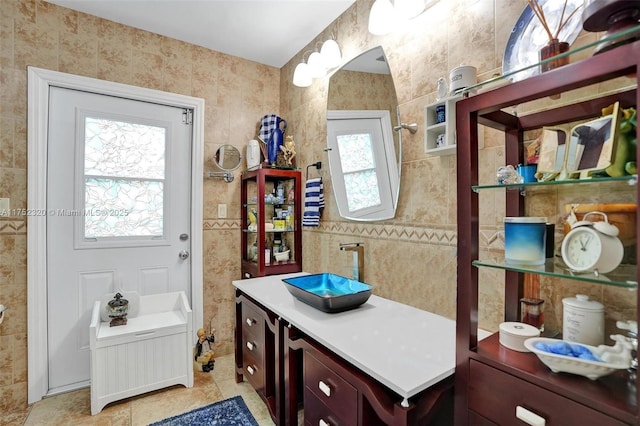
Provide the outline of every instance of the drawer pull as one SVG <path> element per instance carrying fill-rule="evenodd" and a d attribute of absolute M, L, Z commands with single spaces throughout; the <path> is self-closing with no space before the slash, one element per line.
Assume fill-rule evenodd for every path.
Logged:
<path fill-rule="evenodd" d="M 516 417 L 524 422 L 529 425 L 534 426 L 545 426 L 546 422 L 544 418 L 521 406 L 516 406 Z"/>
<path fill-rule="evenodd" d="M 331 390 L 330 386 L 323 382 L 324 381 L 319 381 L 318 386 L 321 391 L 328 397 L 332 396 L 331 395 Z"/>
<path fill-rule="evenodd" d="M 330 423 L 327 422 L 322 419 L 320 419 L 319 422 L 319 426 L 331 426 Z"/>
<path fill-rule="evenodd" d="M 246 318 L 246 322 L 248 326 L 252 326 L 257 322 L 254 319 L 250 318 Z"/>
<path fill-rule="evenodd" d="M 147 331 L 149 332 L 145 332 L 137 333 L 134 335 L 137 337 L 142 337 L 151 335 L 155 334 L 155 331 Z"/>
<path fill-rule="evenodd" d="M 247 371 L 252 375 L 256 374 L 255 373 L 255 369 L 251 366 L 247 366 Z"/>
<path fill-rule="evenodd" d="M 248 341 L 246 344 L 246 346 L 250 351 L 254 351 L 252 350 L 254 349 L 256 345 L 252 342 Z"/>

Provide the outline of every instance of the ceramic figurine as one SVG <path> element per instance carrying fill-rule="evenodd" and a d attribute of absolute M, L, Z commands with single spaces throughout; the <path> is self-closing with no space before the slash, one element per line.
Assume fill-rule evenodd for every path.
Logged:
<path fill-rule="evenodd" d="M 110 327 L 123 325 L 127 325 L 127 315 L 129 306 L 128 304 L 128 300 L 123 298 L 122 294 L 118 292 L 114 297 L 107 305 L 107 310 L 109 318 L 111 318 Z"/>
<path fill-rule="evenodd" d="M 215 361 L 214 360 L 215 353 L 212 346 L 215 340 L 213 334 L 207 335 L 205 329 L 202 328 L 197 331 L 198 340 L 194 348 L 194 368 L 199 371 L 208 372 L 213 370 Z"/>
<path fill-rule="evenodd" d="M 294 137 L 290 135 L 285 138 L 284 145 L 280 146 L 282 152 L 287 165 L 291 167 L 294 163 L 292 161 L 296 154 L 295 149 L 295 144 L 293 138 Z"/>

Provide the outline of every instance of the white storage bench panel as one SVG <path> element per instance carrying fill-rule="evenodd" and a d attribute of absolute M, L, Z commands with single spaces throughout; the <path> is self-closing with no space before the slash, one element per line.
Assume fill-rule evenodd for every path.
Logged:
<path fill-rule="evenodd" d="M 175 292 L 155 295 L 140 296 L 138 314 L 133 317 L 127 316 L 127 325 L 110 327 L 108 322 L 101 321 L 101 310 L 105 310 L 105 304 L 97 300 L 94 305 L 90 328 L 91 370 L 91 414 L 98 414 L 108 403 L 165 387 L 180 384 L 189 387 L 193 387 L 193 346 L 194 342 L 192 313 L 184 292 Z"/>

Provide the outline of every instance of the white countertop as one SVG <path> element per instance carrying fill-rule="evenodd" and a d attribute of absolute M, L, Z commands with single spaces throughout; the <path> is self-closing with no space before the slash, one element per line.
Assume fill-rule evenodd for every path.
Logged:
<path fill-rule="evenodd" d="M 309 306 L 293 297 L 282 282 L 282 278 L 308 274 L 304 272 L 233 281 L 234 286 L 279 316 L 341 357 L 405 398 L 409 398 L 453 374 L 455 367 L 455 321 L 441 316 L 387 299 L 372 295 L 366 303 L 355 309 L 339 313 L 326 313 Z"/>

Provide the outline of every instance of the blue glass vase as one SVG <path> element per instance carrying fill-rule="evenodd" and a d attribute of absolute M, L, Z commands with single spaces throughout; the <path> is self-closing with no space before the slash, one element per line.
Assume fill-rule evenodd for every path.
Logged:
<path fill-rule="evenodd" d="M 282 130 L 278 126 L 272 133 L 268 143 L 268 160 L 270 164 L 275 165 L 277 157 L 277 153 L 280 151 L 280 147 L 283 143 L 283 134 Z"/>

